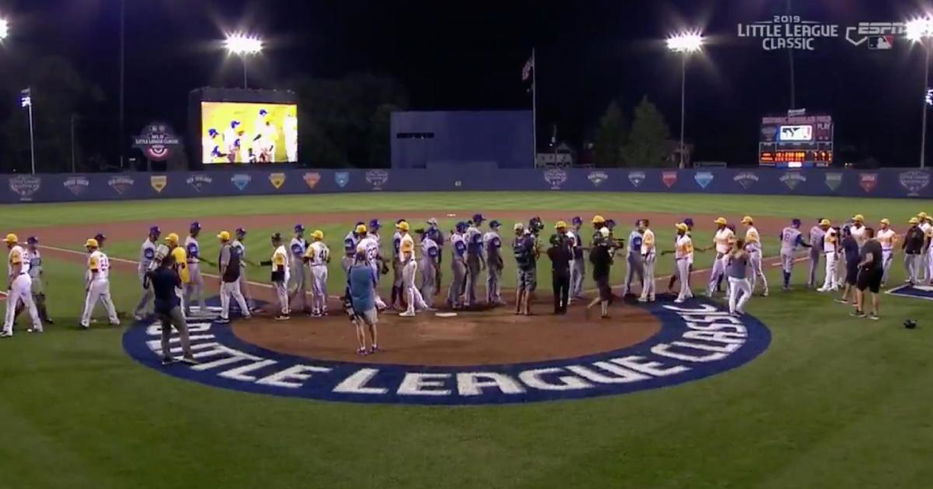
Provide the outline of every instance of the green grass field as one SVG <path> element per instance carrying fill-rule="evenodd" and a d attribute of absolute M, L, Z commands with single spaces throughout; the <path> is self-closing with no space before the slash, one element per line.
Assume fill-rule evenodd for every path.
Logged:
<path fill-rule="evenodd" d="M 771 328 L 772 344 L 763 355 L 743 367 L 684 385 L 613 397 L 493 407 L 416 407 L 350 404 L 270 397 L 213 388 L 163 375 L 131 360 L 121 349 L 122 331 L 100 327 L 85 332 L 74 329 L 83 301 L 82 266 L 76 261 L 45 259 L 51 313 L 58 323 L 42 336 L 19 334 L 0 343 L 0 488 L 163 488 L 167 487 L 528 488 L 602 487 L 623 488 L 929 488 L 933 479 L 933 427 L 929 407 L 933 401 L 933 317 L 929 302 L 884 295 L 881 322 L 849 319 L 848 309 L 819 294 L 802 289 L 806 266 L 797 265 L 794 292 L 752 298 L 748 310 Z M 820 216 L 839 220 L 860 211 L 872 222 L 887 216 L 901 232 L 908 217 L 922 210 L 933 211 L 933 201 L 794 197 L 581 193 L 479 193 L 407 194 L 326 195 L 80 204 L 0 206 L 0 221 L 7 230 L 123 221 L 159 224 L 160 219 L 307 213 L 306 226 L 315 229 L 315 215 L 356 210 L 362 220 L 376 209 L 381 213 L 446 209 L 456 212 L 530 210 L 586 211 L 668 213 L 680 216 L 709 214 L 799 217 L 808 222 Z M 120 270 L 110 279 L 118 309 L 130 310 L 138 298 L 137 278 Z M 253 260 L 269 251 L 266 239 L 272 227 L 252 227 L 248 243 Z M 107 243 L 110 256 L 134 259 L 145 228 L 137 239 Z M 336 255 L 351 222 L 322 226 Z M 214 254 L 216 230 L 207 229 L 202 240 L 207 256 Z M 708 241 L 712 226 L 699 222 L 695 240 Z M 900 324 L 907 317 L 920 320 L 920 329 L 907 331 Z M 775 236 L 764 236 L 767 255 L 776 253 Z M 656 229 L 663 248 L 673 231 Z M 900 255 L 891 282 L 903 280 Z M 769 268 L 769 282 L 780 284 L 779 269 Z M 331 294 L 343 281 L 332 272 Z M 698 266 L 708 267 L 709 255 L 698 255 Z M 617 265 L 613 283 L 618 285 L 624 270 Z M 657 268 L 664 275 L 672 268 L 667 260 Z M 76 251 L 87 236 L 74 236 Z M 506 285 L 515 281 L 507 268 Z"/>

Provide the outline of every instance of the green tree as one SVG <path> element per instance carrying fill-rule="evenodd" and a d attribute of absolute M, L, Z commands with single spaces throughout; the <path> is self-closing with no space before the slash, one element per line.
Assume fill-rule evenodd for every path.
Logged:
<path fill-rule="evenodd" d="M 622 150 L 626 142 L 628 129 L 621 109 L 617 101 L 613 100 L 607 108 L 599 123 L 594 144 L 594 158 L 597 166 L 608 167 L 623 166 Z"/>
<path fill-rule="evenodd" d="M 668 163 L 670 131 L 664 117 L 653 103 L 652 104 L 645 95 L 635 109 L 632 127 L 627 143 L 623 146 L 622 155 L 627 166 L 650 167 L 659 167 L 664 166 Z"/>

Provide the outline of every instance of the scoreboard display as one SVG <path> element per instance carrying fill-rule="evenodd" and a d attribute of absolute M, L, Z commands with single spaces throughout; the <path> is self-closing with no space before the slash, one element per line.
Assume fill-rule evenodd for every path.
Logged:
<path fill-rule="evenodd" d="M 833 123 L 830 115 L 815 115 L 796 114 L 784 116 L 766 116 L 762 118 L 759 145 L 759 165 L 784 168 L 823 167 L 830 166 L 833 159 Z"/>

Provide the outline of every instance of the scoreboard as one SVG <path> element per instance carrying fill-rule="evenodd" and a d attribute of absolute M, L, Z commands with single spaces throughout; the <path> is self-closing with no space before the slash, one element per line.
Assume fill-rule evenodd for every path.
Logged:
<path fill-rule="evenodd" d="M 788 116 L 762 116 L 759 146 L 759 165 L 783 168 L 824 167 L 831 165 L 833 158 L 833 123 L 830 115 L 806 115 L 798 112 Z"/>

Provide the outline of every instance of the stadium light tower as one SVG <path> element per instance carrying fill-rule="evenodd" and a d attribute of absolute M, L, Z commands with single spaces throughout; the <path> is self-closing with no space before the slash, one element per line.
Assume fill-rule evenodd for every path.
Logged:
<path fill-rule="evenodd" d="M 684 140 L 685 118 L 685 87 L 686 65 L 687 59 L 691 54 L 701 50 L 704 40 L 701 34 L 697 31 L 686 31 L 670 36 L 667 40 L 667 46 L 669 50 L 681 54 L 682 63 L 681 104 L 680 143 L 680 160 L 679 167 L 683 169 L 685 165 L 684 158 L 685 149 Z"/>
<path fill-rule="evenodd" d="M 9 24 L 7 20 L 3 18 L 0 18 L 0 41 L 2 41 L 8 36 L 9 32 Z"/>
<path fill-rule="evenodd" d="M 243 65 L 243 88 L 248 88 L 247 69 L 247 56 L 261 54 L 263 47 L 263 40 L 257 36 L 241 33 L 234 33 L 227 35 L 225 41 L 225 47 L 229 54 L 235 55 L 240 57 Z"/>
<path fill-rule="evenodd" d="M 925 154 L 927 127 L 927 120 L 929 108 L 929 103 L 927 99 L 929 91 L 929 70 L 931 51 L 930 41 L 933 36 L 933 17 L 927 16 L 926 17 L 918 18 L 911 20 L 906 23 L 906 36 L 910 41 L 919 43 L 924 47 L 925 53 L 924 76 L 924 97 L 922 119 L 922 130 L 920 160 L 920 167 L 924 169 L 926 156 Z"/>

